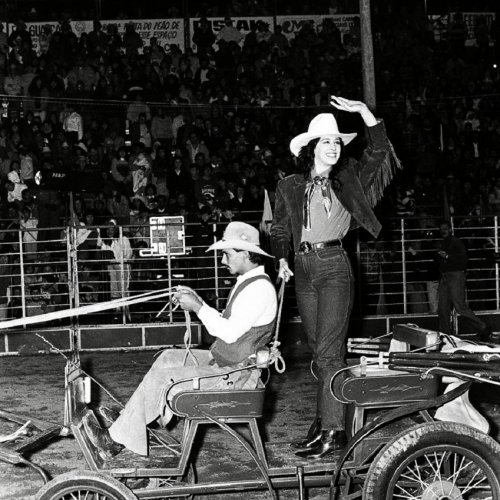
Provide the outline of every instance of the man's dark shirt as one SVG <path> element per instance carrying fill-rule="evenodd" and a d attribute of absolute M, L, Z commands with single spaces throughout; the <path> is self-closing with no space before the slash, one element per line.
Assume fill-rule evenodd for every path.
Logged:
<path fill-rule="evenodd" d="M 454 271 L 465 271 L 467 264 L 467 252 L 465 246 L 461 240 L 454 236 L 448 236 L 442 240 L 441 246 L 441 250 L 445 251 L 448 255 L 448 259 L 440 258 L 440 272 L 442 273 Z"/>

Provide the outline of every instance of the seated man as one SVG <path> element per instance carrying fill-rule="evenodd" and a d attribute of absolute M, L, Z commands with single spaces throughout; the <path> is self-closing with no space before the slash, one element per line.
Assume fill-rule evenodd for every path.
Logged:
<path fill-rule="evenodd" d="M 171 384 L 186 378 L 220 374 L 250 364 L 249 357 L 271 340 L 277 313 L 277 299 L 275 289 L 262 264 L 262 256 L 272 257 L 260 248 L 258 230 L 244 222 L 231 222 L 226 228 L 222 240 L 212 245 L 208 250 L 222 250 L 222 264 L 232 274 L 237 276 L 236 284 L 231 291 L 225 311 L 221 314 L 207 304 L 190 288 L 182 287 L 174 295 L 174 302 L 178 302 L 182 309 L 195 312 L 210 334 L 217 338 L 209 350 L 193 349 L 188 352 L 184 349 L 167 349 L 159 356 L 134 393 L 119 416 L 109 428 L 109 432 L 101 427 L 96 428 L 93 420 L 84 419 L 83 423 L 88 436 L 97 447 L 112 456 L 121 449 L 117 443 L 138 454 L 148 455 L 147 425 L 160 418 L 165 425 L 173 415 L 166 403 L 166 394 L 170 400 L 175 393 L 192 388 L 192 381 L 177 385 L 169 391 Z M 244 370 L 225 377 L 215 377 L 200 381 L 201 389 L 252 389 L 257 387 L 260 370 Z"/>

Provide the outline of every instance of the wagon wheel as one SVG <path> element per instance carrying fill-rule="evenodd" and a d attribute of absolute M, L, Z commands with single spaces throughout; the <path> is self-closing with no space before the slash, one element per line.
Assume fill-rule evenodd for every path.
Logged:
<path fill-rule="evenodd" d="M 35 496 L 35 500 L 78 500 L 82 499 L 91 500 L 137 500 L 137 497 L 133 494 L 131 490 L 117 480 L 110 476 L 91 471 L 76 470 L 59 475 L 42 487 Z"/>
<path fill-rule="evenodd" d="M 382 449 L 371 464 L 364 486 L 363 500 L 407 500 L 411 499 L 434 500 L 500 500 L 500 445 L 484 433 L 465 425 L 448 422 L 432 422 L 413 427 L 397 436 Z"/>

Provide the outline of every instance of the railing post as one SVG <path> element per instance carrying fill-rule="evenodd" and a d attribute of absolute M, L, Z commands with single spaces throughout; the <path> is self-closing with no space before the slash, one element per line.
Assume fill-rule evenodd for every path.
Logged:
<path fill-rule="evenodd" d="M 405 244 L 405 237 L 404 218 L 400 219 L 401 233 L 401 243 L 402 265 L 402 269 L 403 291 L 403 313 L 407 315 L 407 291 L 406 268 Z"/>
<path fill-rule="evenodd" d="M 69 307 L 79 307 L 79 291 L 78 268 L 77 266 L 76 227 L 72 225 L 71 227 L 67 227 L 66 234 L 68 279 Z"/>
<path fill-rule="evenodd" d="M 23 233 L 20 228 L 18 231 L 18 237 L 20 261 L 20 277 L 21 299 L 22 317 L 25 318 L 26 316 L 26 300 L 25 285 L 26 287 L 24 272 L 24 256 L 23 239 L 22 237 Z"/>
<path fill-rule="evenodd" d="M 124 249 L 123 240 L 123 227 L 119 226 L 120 255 L 120 284 L 121 298 L 126 298 L 125 281 L 125 264 L 124 258 L 124 254 L 123 249 Z M 122 324 L 126 324 L 126 319 L 128 308 L 128 306 L 124 306 L 121 308 L 122 316 Z"/>
<path fill-rule="evenodd" d="M 219 276 L 218 267 L 217 250 L 213 252 L 214 266 L 214 277 L 215 281 L 214 285 L 215 293 L 217 308 L 220 309 L 219 298 Z M 214 221 L 213 226 L 213 239 L 212 243 L 215 243 L 217 238 L 216 237 L 217 225 Z"/>
<path fill-rule="evenodd" d="M 495 261 L 495 289 L 496 307 L 497 311 L 500 307 L 500 301 L 499 278 L 499 264 L 496 258 Z M 498 231 L 498 216 L 494 216 L 494 249 L 496 256 L 499 250 Z"/>
<path fill-rule="evenodd" d="M 168 221 L 166 224 L 166 236 L 167 242 L 166 240 L 167 259 L 168 281 L 168 289 L 171 290 L 172 288 L 172 269 L 171 262 L 170 239 L 170 233 L 168 229 Z M 170 323 L 173 323 L 173 308 L 172 301 L 170 301 L 169 312 L 169 317 Z"/>
<path fill-rule="evenodd" d="M 452 330 L 456 335 L 458 331 L 458 315 L 456 312 L 455 308 L 453 307 L 451 311 L 452 326 Z M 453 216 L 450 216 L 450 228 L 452 232 L 453 235 L 454 233 L 454 220 Z M 467 302 L 467 286 L 465 286 L 465 299 Z"/>
<path fill-rule="evenodd" d="M 356 242 L 357 264 L 357 275 L 359 278 L 357 284 L 358 303 L 360 304 L 359 313 L 362 315 L 364 315 L 365 306 L 362 300 L 363 296 L 363 281 L 362 266 L 361 257 L 362 259 L 360 245 L 359 231 L 356 231 Z"/>

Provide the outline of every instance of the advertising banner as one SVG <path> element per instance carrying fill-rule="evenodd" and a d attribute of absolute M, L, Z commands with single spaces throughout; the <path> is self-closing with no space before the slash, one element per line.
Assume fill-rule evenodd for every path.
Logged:
<path fill-rule="evenodd" d="M 476 41 L 475 28 L 478 21 L 484 21 L 489 29 L 491 25 L 495 18 L 495 12 L 463 12 L 462 14 L 463 20 L 467 27 L 468 33 L 467 39 L 465 43 L 466 46 L 472 46 L 476 45 Z M 448 23 L 449 24 L 453 21 L 453 17 L 456 13 L 450 13 Z M 490 39 L 490 45 L 493 45 L 493 40 Z"/>
<path fill-rule="evenodd" d="M 178 46 L 184 52 L 184 21 L 181 17 L 174 19 L 145 19 L 123 20 L 116 21 L 110 20 L 106 20 L 101 22 L 104 28 L 109 24 L 117 24 L 120 35 L 124 33 L 126 23 L 134 22 L 135 30 L 141 37 L 145 46 L 148 45 L 151 37 L 157 37 L 159 45 L 168 51 L 169 45 L 173 44 Z"/>
<path fill-rule="evenodd" d="M 288 39 L 292 39 L 301 29 L 306 24 L 312 24 L 315 30 L 319 31 L 324 18 L 330 18 L 340 31 L 343 39 L 344 34 L 348 33 L 351 27 L 354 23 L 354 18 L 359 18 L 359 14 L 351 14 L 349 15 L 311 15 L 289 16 L 276 16 L 276 23 L 282 27 L 283 33 Z"/>
<path fill-rule="evenodd" d="M 476 41 L 475 28 L 479 20 L 480 21 L 485 22 L 489 32 L 492 22 L 495 20 L 495 12 L 463 12 L 462 15 L 463 20 L 467 28 L 467 38 L 465 42 L 465 46 L 476 46 Z M 438 15 L 427 15 L 433 26 L 434 37 L 436 41 L 440 41 L 447 40 L 448 36 L 448 31 L 451 24 L 456 13 L 452 12 L 453 13 Z M 494 41 L 490 38 L 489 45 L 493 45 Z"/>
<path fill-rule="evenodd" d="M 274 27 L 273 22 L 273 17 L 269 16 L 258 16 L 254 17 L 232 17 L 233 24 L 232 25 L 238 29 L 243 36 L 242 43 L 244 38 L 251 30 L 252 26 L 256 26 L 259 21 L 262 21 L 268 24 L 271 32 L 273 32 Z M 206 18 L 216 36 L 223 27 L 225 26 L 224 17 L 213 17 L 209 18 Z M 190 37 L 189 44 L 195 51 L 197 47 L 193 44 L 192 39 L 195 27 L 199 24 L 200 18 L 189 18 L 189 29 Z M 216 43 L 213 48 L 217 48 Z"/>
<path fill-rule="evenodd" d="M 119 34 L 123 34 L 127 23 L 133 22 L 136 30 L 145 45 L 149 45 L 149 41 L 151 37 L 157 37 L 159 45 L 167 49 L 170 44 L 177 44 L 183 52 L 184 50 L 184 21 L 181 17 L 177 19 L 161 19 L 105 20 L 101 21 L 104 31 L 109 24 L 113 24 L 117 25 Z M 61 28 L 59 22 L 53 22 L 46 22 L 26 23 L 27 29 L 30 33 L 32 37 L 33 47 L 38 56 L 42 52 L 40 40 L 43 35 L 45 26 L 49 27 L 53 33 Z M 89 33 L 93 28 L 93 21 L 71 21 L 71 26 L 78 39 L 82 33 Z M 10 22 L 8 34 L 15 29 L 15 25 Z"/>

